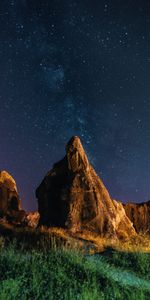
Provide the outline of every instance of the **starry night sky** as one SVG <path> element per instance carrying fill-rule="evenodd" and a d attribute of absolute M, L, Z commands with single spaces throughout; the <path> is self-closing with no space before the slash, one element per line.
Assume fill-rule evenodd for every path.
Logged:
<path fill-rule="evenodd" d="M 115 0 L 108 1 L 98 0 L 67 1 L 59 0 L 5 0 L 0 2 L 0 170 L 6 169 L 16 180 L 24 208 L 28 210 L 36 208 L 35 188 L 38 186 L 46 172 L 51 169 L 53 163 L 61 159 L 65 153 L 64 146 L 72 135 L 79 135 L 87 152 L 90 161 L 106 185 L 112 197 L 126 202 L 130 200 L 140 202 L 150 199 L 150 1 L 136 0 L 125 1 Z"/>

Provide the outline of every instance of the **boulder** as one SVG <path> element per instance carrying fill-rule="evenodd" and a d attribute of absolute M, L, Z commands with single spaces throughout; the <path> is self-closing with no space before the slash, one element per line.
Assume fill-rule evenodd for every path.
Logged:
<path fill-rule="evenodd" d="M 111 236 L 118 236 L 124 232 L 125 236 L 130 236 L 136 234 L 131 222 L 126 215 L 122 204 L 111 199 L 109 194 L 101 179 L 100 179 L 91 165 L 89 164 L 87 156 L 80 141 L 79 137 L 76 136 L 71 138 L 66 147 L 66 154 L 64 158 L 53 166 L 52 170 L 49 171 L 36 191 L 36 196 L 38 200 L 38 209 L 40 216 L 40 224 L 48 226 L 64 227 L 74 232 L 82 230 L 87 230 L 99 233 L 102 236 L 108 235 Z"/>
<path fill-rule="evenodd" d="M 39 220 L 40 217 L 38 212 L 36 211 L 34 212 L 30 212 L 26 214 L 26 217 L 25 222 L 28 227 L 35 228 L 38 226 Z"/>

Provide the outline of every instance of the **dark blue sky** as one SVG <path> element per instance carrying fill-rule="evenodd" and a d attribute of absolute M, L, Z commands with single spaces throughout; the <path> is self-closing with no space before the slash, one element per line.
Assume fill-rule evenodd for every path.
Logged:
<path fill-rule="evenodd" d="M 144 201 L 150 199 L 150 53 L 150 1 L 116 1 L 85 0 L 81 1 L 63 0 L 40 1 L 32 0 L 0 1 L 0 162 L 0 170 L 5 169 L 12 174 L 16 180 L 24 209 L 36 209 L 35 189 L 45 174 L 55 162 L 63 157 L 65 145 L 72 135 L 79 135 L 87 152 L 90 161 L 106 185 L 112 197 L 124 201 Z"/>

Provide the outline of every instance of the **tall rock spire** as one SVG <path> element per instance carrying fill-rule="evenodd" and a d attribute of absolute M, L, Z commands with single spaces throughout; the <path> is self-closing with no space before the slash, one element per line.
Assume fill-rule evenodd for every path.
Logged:
<path fill-rule="evenodd" d="M 36 195 L 38 200 L 38 207 L 40 215 L 40 223 L 49 226 L 56 226 L 65 227 L 75 232 L 79 230 L 87 230 L 96 232 L 102 235 L 119 235 L 119 231 L 124 231 L 125 235 L 130 235 L 136 233 L 131 222 L 126 215 L 122 204 L 112 200 L 105 186 L 92 167 L 89 163 L 87 156 L 84 150 L 79 137 L 76 136 L 71 138 L 66 147 L 66 156 L 62 160 L 55 164 L 50 172 L 49 171 L 36 191 Z"/>

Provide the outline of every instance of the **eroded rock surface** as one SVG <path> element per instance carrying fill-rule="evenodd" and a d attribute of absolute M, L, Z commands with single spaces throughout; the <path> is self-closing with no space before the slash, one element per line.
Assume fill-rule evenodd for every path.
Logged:
<path fill-rule="evenodd" d="M 4 217 L 11 221 L 21 222 L 24 218 L 25 217 L 25 213 L 22 209 L 21 211 L 21 203 L 19 197 L 15 180 L 12 177 L 8 172 L 4 171 L 0 171 L 0 217 L 2 218 Z"/>
<path fill-rule="evenodd" d="M 92 167 L 89 163 L 85 152 L 79 138 L 75 136 L 69 142 L 66 147 L 66 155 L 62 160 L 55 164 L 50 172 L 49 171 L 36 191 L 36 196 L 38 200 L 38 208 L 40 216 L 40 224 L 50 226 L 65 227 L 74 232 L 85 229 L 86 230 L 97 232 L 102 235 L 108 235 L 119 236 L 121 231 L 121 235 L 130 236 L 136 233 L 131 222 L 126 215 L 122 204 L 112 200 L 105 186 Z"/>
<path fill-rule="evenodd" d="M 37 211 L 33 212 L 27 213 L 25 221 L 27 225 L 28 226 L 32 228 L 36 228 L 38 225 L 40 216 L 38 212 Z"/>
<path fill-rule="evenodd" d="M 128 217 L 131 221 L 133 223 L 135 230 L 136 228 L 137 233 L 141 232 L 150 233 L 150 201 L 146 202 L 140 203 L 132 203 L 124 204 L 124 208 Z"/>

